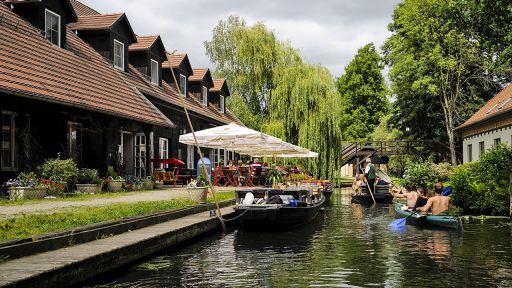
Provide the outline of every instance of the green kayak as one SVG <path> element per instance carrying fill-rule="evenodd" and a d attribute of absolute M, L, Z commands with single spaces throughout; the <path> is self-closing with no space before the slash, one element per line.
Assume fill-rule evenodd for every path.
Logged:
<path fill-rule="evenodd" d="M 418 225 L 430 225 L 437 226 L 454 229 L 462 229 L 462 223 L 460 218 L 456 216 L 442 215 L 422 214 L 416 213 L 410 217 L 410 215 L 414 213 L 409 210 L 401 210 L 402 204 L 398 203 L 394 203 L 394 208 L 398 218 L 404 218 L 408 217 L 407 219 L 407 223 Z"/>

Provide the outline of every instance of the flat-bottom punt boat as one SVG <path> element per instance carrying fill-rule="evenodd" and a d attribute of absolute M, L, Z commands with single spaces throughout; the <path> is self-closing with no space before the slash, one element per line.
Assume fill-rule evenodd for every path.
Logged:
<path fill-rule="evenodd" d="M 280 230 L 293 228 L 304 224 L 315 218 L 318 214 L 326 201 L 325 196 L 320 192 L 313 193 L 309 190 L 293 189 L 276 190 L 274 189 L 259 189 L 250 191 L 236 191 L 236 198 L 237 204 L 234 209 L 236 214 L 235 218 L 239 221 L 243 229 L 254 230 Z M 276 197 L 281 198 L 284 203 L 270 204 L 264 202 L 272 199 L 276 199 Z M 251 198 L 254 196 L 254 200 L 248 205 L 246 197 Z M 249 192 L 253 194 L 248 196 Z"/>
<path fill-rule="evenodd" d="M 404 218 L 409 217 L 406 219 L 407 223 L 418 225 L 429 225 L 448 228 L 455 229 L 462 229 L 462 223 L 460 217 L 455 216 L 443 215 L 433 215 L 430 213 L 425 215 L 417 213 L 411 216 L 414 212 L 407 210 L 402 210 L 402 204 L 398 203 L 394 203 L 394 207 L 396 214 L 398 218 Z"/>
<path fill-rule="evenodd" d="M 373 195 L 377 203 L 392 203 L 394 197 L 389 191 L 389 187 L 386 185 L 377 185 Z M 352 192 L 351 197 L 352 202 L 356 203 L 365 204 L 369 204 L 374 203 L 372 197 L 369 192 L 367 187 L 361 186 L 360 190 Z"/>

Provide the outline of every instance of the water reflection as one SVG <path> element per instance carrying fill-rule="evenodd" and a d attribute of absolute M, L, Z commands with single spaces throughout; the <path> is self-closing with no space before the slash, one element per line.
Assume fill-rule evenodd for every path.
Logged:
<path fill-rule="evenodd" d="M 363 206 L 351 203 L 348 192 L 336 191 L 332 196 L 332 205 L 326 208 L 316 220 L 303 227 L 280 233 L 233 230 L 224 235 L 213 235 L 188 246 L 163 252 L 158 256 L 138 264 L 124 271 L 119 276 L 100 280 L 96 285 L 124 287 L 318 287 L 367 287 L 371 286 L 386 287 L 431 287 L 436 286 L 459 287 L 477 286 L 492 287 L 512 287 L 512 238 L 510 225 L 486 225 L 475 223 L 466 224 L 463 234 L 450 230 L 426 229 L 408 225 L 401 231 L 392 231 L 387 226 L 394 218 L 394 211 L 391 205 L 379 205 Z"/>

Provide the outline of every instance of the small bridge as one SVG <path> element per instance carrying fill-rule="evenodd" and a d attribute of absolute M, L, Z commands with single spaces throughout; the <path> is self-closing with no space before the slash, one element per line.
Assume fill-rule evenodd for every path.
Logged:
<path fill-rule="evenodd" d="M 342 157 L 342 166 L 352 162 L 358 167 L 367 157 L 379 157 L 395 155 L 413 155 L 425 158 L 432 152 L 441 152 L 445 153 L 448 149 L 447 145 L 438 141 L 428 140 L 423 141 L 409 140 L 369 141 L 362 143 L 350 143 L 343 146 Z"/>

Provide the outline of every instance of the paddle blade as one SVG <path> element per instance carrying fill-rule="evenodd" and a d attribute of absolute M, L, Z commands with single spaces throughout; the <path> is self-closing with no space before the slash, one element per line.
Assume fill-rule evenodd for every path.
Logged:
<path fill-rule="evenodd" d="M 401 219 L 397 219 L 390 223 L 388 226 L 394 228 L 400 227 L 404 227 L 406 224 L 406 219 L 408 218 L 399 218 Z"/>

